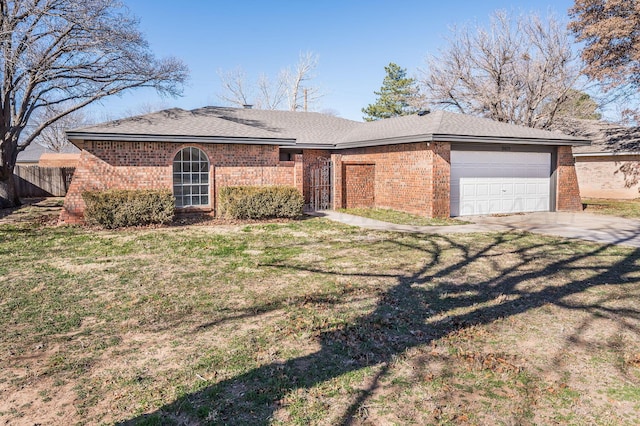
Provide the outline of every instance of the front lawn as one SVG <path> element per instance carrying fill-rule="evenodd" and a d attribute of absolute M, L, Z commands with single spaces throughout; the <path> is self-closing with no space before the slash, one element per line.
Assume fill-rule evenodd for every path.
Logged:
<path fill-rule="evenodd" d="M 636 424 L 640 411 L 640 307 L 640 251 L 522 233 L 460 234 L 445 236 L 388 233 L 354 228 L 316 218 L 296 222 L 231 226 L 192 226 L 112 231 L 32 225 L 0 225 L 0 330 L 0 422 L 11 424 L 112 424 L 351 424 Z"/>
<path fill-rule="evenodd" d="M 640 219 L 640 198 L 636 199 L 630 200 L 598 199 L 583 199 L 582 201 L 586 212 L 591 213 L 603 214 L 635 219 Z"/>
<path fill-rule="evenodd" d="M 373 208 L 350 208 L 348 209 L 338 209 L 337 211 L 354 215 L 391 223 L 404 225 L 425 226 L 438 226 L 461 225 L 471 223 L 462 220 L 450 218 L 429 218 L 391 209 Z"/>

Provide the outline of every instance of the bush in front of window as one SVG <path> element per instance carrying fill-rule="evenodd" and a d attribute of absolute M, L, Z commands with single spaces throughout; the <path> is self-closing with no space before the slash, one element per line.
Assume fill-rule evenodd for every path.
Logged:
<path fill-rule="evenodd" d="M 224 218 L 241 219 L 291 218 L 302 216 L 304 201 L 303 196 L 296 188 L 285 186 L 268 186 L 264 187 L 244 186 L 236 186 L 232 187 L 224 187 L 219 190 L 219 216 Z"/>
<path fill-rule="evenodd" d="M 137 226 L 153 224 L 165 224 L 173 221 L 175 205 L 173 194 L 167 190 L 108 190 L 104 191 L 88 191 L 81 194 L 86 206 L 84 213 L 85 223 L 92 225 L 98 225 L 110 229 L 133 226 Z"/>

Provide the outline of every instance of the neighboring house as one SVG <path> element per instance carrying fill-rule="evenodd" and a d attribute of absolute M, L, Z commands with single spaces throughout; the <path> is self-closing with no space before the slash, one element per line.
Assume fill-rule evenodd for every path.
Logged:
<path fill-rule="evenodd" d="M 595 120 L 566 119 L 556 127 L 564 133 L 591 140 L 593 145 L 574 147 L 575 165 L 582 197 L 598 198 L 631 199 L 640 197 L 640 127 L 627 127 L 612 123 Z"/>
<path fill-rule="evenodd" d="M 18 154 L 16 164 L 22 166 L 33 165 L 37 165 L 41 167 L 76 167 L 78 161 L 80 156 L 80 150 L 72 144 L 69 144 L 63 148 L 62 152 L 55 152 L 40 144 L 33 142 Z"/>
<path fill-rule="evenodd" d="M 531 211 L 580 210 L 581 205 L 571 146 L 589 144 L 585 139 L 442 111 L 362 123 L 316 113 L 207 107 L 190 111 L 172 109 L 66 132 L 69 140 L 83 151 L 65 202 L 61 220 L 65 222 L 81 222 L 84 208 L 82 193 L 87 190 L 164 188 L 173 190 L 178 211 L 215 211 L 218 188 L 234 185 L 289 185 L 298 188 L 304 195 L 308 208 L 373 207 L 389 208 L 430 217 L 438 217 Z"/>
<path fill-rule="evenodd" d="M 34 197 L 65 196 L 80 156 L 80 150 L 69 143 L 61 153 L 54 152 L 37 143 L 32 143 L 19 153 L 14 171 L 14 180 L 19 197 L 28 198 Z"/>
<path fill-rule="evenodd" d="M 48 150 L 43 146 L 35 143 L 31 143 L 31 144 L 18 154 L 16 164 L 20 166 L 37 165 L 41 155 Z"/>

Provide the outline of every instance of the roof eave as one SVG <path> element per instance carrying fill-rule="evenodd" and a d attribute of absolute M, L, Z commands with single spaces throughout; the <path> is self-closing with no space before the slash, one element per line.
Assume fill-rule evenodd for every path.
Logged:
<path fill-rule="evenodd" d="M 640 155 L 640 151 L 622 151 L 618 152 L 608 151 L 601 151 L 599 152 L 572 153 L 574 157 L 587 157 L 610 156 L 636 156 Z"/>
<path fill-rule="evenodd" d="M 336 144 L 334 143 L 297 143 L 296 142 L 295 147 L 301 149 L 336 149 Z"/>
<path fill-rule="evenodd" d="M 262 138 L 240 137 L 199 136 L 167 135 L 131 134 L 105 133 L 80 132 L 66 131 L 67 137 L 72 143 L 82 141 L 92 140 L 93 141 L 111 141 L 134 142 L 159 142 L 182 143 L 226 144 L 246 144 L 269 145 L 292 146 L 296 145 L 295 139 L 285 138 Z"/>
<path fill-rule="evenodd" d="M 579 145 L 590 145 L 592 141 L 581 139 L 568 139 L 534 138 L 501 137 L 491 136 L 478 136 L 443 134 L 422 134 L 408 136 L 378 139 L 374 140 L 341 142 L 334 145 L 338 149 L 354 148 L 365 147 L 408 143 L 423 142 L 431 142 L 436 141 L 440 142 L 505 144 L 528 145 L 564 145 L 568 146 Z"/>
<path fill-rule="evenodd" d="M 560 145 L 565 146 L 590 145 L 591 141 L 583 139 L 565 139 L 543 138 L 500 137 L 498 136 L 475 136 L 463 135 L 441 134 L 433 134 L 432 136 L 434 141 L 445 142 L 455 142 L 480 143 L 503 144 L 530 145 Z"/>
<path fill-rule="evenodd" d="M 423 134 L 421 135 L 415 135 L 396 137 L 377 139 L 342 142 L 338 142 L 335 146 L 336 149 L 340 149 L 355 148 L 376 146 L 400 144 L 422 142 L 429 142 L 433 141 L 433 135 L 429 134 Z"/>

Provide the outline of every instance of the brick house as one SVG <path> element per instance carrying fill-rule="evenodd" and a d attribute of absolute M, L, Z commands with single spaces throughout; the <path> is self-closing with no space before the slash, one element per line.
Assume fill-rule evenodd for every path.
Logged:
<path fill-rule="evenodd" d="M 169 188 L 173 190 L 178 211 L 215 211 L 217 189 L 232 185 L 291 185 L 303 192 L 308 209 L 371 207 L 389 208 L 430 217 L 438 217 L 530 211 L 581 210 L 581 205 L 571 146 L 589 144 L 587 140 L 562 134 L 496 122 L 491 120 L 442 111 L 363 123 L 316 113 L 206 107 L 190 111 L 173 109 L 66 132 L 69 140 L 82 151 L 80 159 L 60 219 L 68 223 L 81 222 L 84 206 L 81 195 L 85 190 Z"/>
<path fill-rule="evenodd" d="M 640 127 L 626 127 L 618 124 L 597 120 L 567 119 L 557 125 L 558 130 L 573 135 L 591 140 L 593 144 L 586 146 L 579 146 L 574 148 L 575 165 L 582 197 L 597 198 L 626 199 L 640 198 Z"/>

